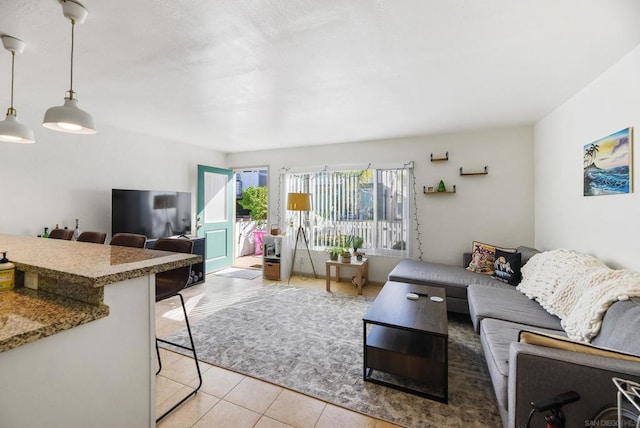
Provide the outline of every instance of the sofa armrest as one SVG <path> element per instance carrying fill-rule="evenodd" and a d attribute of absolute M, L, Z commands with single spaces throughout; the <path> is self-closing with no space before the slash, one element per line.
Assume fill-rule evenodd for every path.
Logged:
<path fill-rule="evenodd" d="M 616 406 L 616 388 L 612 381 L 613 376 L 640 382 L 640 365 L 636 362 L 557 349 L 522 343 L 514 342 L 510 344 L 508 390 L 509 427 L 515 427 L 525 423 L 531 409 L 530 402 L 536 400 L 547 398 L 572 390 L 578 392 L 581 397 L 579 401 L 567 405 L 563 408 L 567 416 L 567 426 L 592 426 L 584 424 L 593 419 L 596 414 L 605 407 Z M 531 426 L 544 426 L 542 415 L 535 415 Z"/>

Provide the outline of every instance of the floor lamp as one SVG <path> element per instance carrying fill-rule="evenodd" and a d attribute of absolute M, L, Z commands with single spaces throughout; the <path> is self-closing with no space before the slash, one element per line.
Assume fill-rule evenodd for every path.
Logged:
<path fill-rule="evenodd" d="M 287 204 L 287 209 L 291 211 L 299 211 L 300 215 L 300 222 L 297 231 L 293 257 L 290 273 L 289 280 L 292 278 L 298 244 L 301 237 L 301 235 L 304 240 L 307 252 L 310 260 L 314 275 L 314 278 L 318 278 L 316 272 L 310 252 L 309 245 L 305 230 L 303 226 L 302 217 L 302 212 L 307 212 L 311 210 L 311 195 L 308 193 L 288 193 Z"/>

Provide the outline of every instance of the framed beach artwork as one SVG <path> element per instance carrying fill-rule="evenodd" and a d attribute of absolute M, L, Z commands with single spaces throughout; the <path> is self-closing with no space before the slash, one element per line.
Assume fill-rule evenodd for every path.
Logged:
<path fill-rule="evenodd" d="M 592 196 L 629 193 L 633 192 L 632 183 L 632 164 L 633 128 L 629 127 L 593 142 L 584 146 L 583 152 L 584 160 L 584 196 Z"/>

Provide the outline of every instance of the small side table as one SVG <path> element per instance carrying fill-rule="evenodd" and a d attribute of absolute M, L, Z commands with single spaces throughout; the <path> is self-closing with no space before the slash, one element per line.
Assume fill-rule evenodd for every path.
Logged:
<path fill-rule="evenodd" d="M 362 295 L 362 287 L 368 279 L 368 259 L 363 257 L 361 261 L 357 261 L 353 257 L 351 263 L 344 263 L 339 261 L 327 260 L 325 264 L 326 266 L 326 291 L 330 292 L 331 270 L 331 266 L 335 266 L 336 276 L 336 281 L 340 281 L 340 267 L 355 268 L 356 270 L 356 275 L 355 282 L 358 289 L 358 295 Z"/>

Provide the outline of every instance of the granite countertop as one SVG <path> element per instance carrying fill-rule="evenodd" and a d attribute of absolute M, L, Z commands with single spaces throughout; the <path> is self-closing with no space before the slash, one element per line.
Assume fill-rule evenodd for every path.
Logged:
<path fill-rule="evenodd" d="M 18 286 L 13 290 L 0 292 L 0 353 L 109 315 L 109 308 L 103 303 L 104 287 L 109 284 L 194 264 L 203 260 L 198 255 L 61 240 L 0 234 L 0 251 L 7 251 L 7 258 L 15 265 L 17 276 L 25 276 L 33 273 L 37 278 L 37 290 Z"/>
<path fill-rule="evenodd" d="M 74 327 L 105 317 L 109 314 L 109 307 L 103 304 L 93 305 L 53 294 L 25 288 L 19 288 L 12 291 L 0 292 L 0 353 L 9 350 Z"/>
<path fill-rule="evenodd" d="M 101 287 L 111 283 L 169 270 L 200 262 L 202 257 L 196 255 L 98 244 L 23 236 L 0 234 L 0 251 L 8 251 L 7 257 L 20 271 L 41 274 L 58 280 L 97 287 Z"/>

